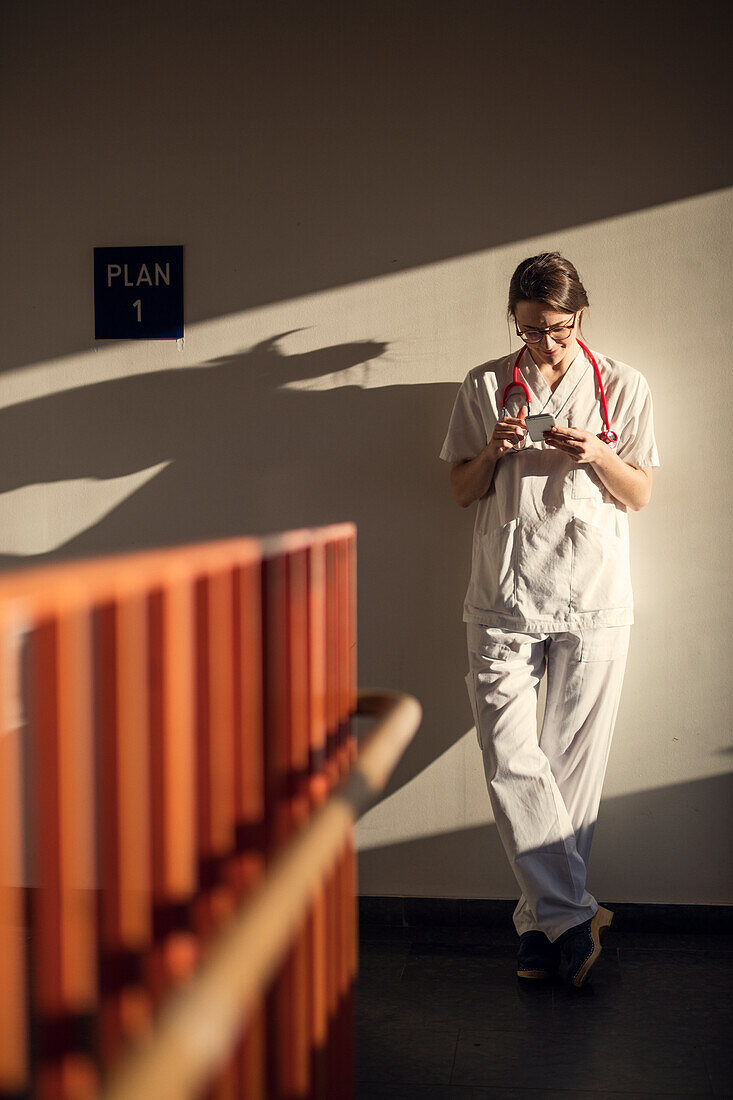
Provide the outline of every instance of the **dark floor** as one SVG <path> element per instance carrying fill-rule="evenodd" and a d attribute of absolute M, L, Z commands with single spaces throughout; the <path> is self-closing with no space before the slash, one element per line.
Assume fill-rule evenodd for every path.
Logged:
<path fill-rule="evenodd" d="M 722 934 L 661 934 L 610 930 L 588 986 L 573 994 L 557 984 L 528 988 L 515 977 L 516 938 L 512 929 L 362 926 L 360 968 L 356 994 L 356 1100 L 479 1100 L 490 1097 L 660 1097 L 733 1096 L 733 936 Z"/>

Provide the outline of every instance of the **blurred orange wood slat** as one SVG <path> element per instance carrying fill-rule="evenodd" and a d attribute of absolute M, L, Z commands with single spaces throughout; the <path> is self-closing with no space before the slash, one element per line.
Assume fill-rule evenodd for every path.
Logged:
<path fill-rule="evenodd" d="M 103 947 L 141 950 L 149 944 L 151 935 L 150 898 L 151 879 L 149 782 L 150 768 L 149 711 L 147 693 L 148 634 L 145 595 L 141 592 L 122 597 L 99 608 L 97 694 L 101 785 L 104 796 L 104 812 L 100 817 L 100 831 L 105 844 L 103 865 L 105 869 L 101 930 Z"/>
<path fill-rule="evenodd" d="M 275 800 L 271 813 L 270 845 L 279 846 L 293 830 L 303 824 L 309 811 L 308 775 L 310 714 L 308 652 L 308 565 L 305 545 L 285 547 L 265 561 L 263 579 L 263 606 L 265 618 L 265 705 L 267 796 Z M 310 1048 L 308 942 L 302 929 L 295 939 L 272 993 L 269 1017 L 272 1027 L 269 1071 L 273 1096 L 291 1097 L 306 1096 L 309 1088 Z"/>
<path fill-rule="evenodd" d="M 341 940 L 340 1011 L 342 1024 L 340 1030 L 344 1088 L 344 1100 L 349 1100 L 352 1089 L 352 1071 L 354 1053 L 353 988 L 357 964 L 357 918 L 355 856 L 352 835 L 345 846 L 341 868 Z M 348 771 L 353 765 L 359 752 L 352 726 L 352 715 L 356 708 L 356 632 L 355 537 L 352 533 L 341 542 L 339 587 L 340 591 L 343 635 L 341 641 L 341 650 L 343 665 L 343 707 L 342 712 L 345 732 L 344 770 Z"/>
<path fill-rule="evenodd" d="M 353 1008 L 354 986 L 358 969 L 358 903 L 357 862 L 353 831 L 347 839 L 344 896 L 345 943 L 346 1025 L 344 1039 L 348 1085 L 353 1092 L 354 1040 L 354 1023 Z M 358 675 L 357 668 L 357 585 L 356 532 L 353 527 L 346 541 L 345 579 L 346 583 L 346 645 L 347 649 L 346 698 L 348 752 L 347 757 L 349 766 L 354 766 L 358 756 L 358 744 L 353 730 L 352 715 L 356 712 Z"/>
<path fill-rule="evenodd" d="M 290 813 L 288 784 L 289 666 L 287 587 L 287 564 L 284 552 L 273 551 L 264 558 L 262 573 L 263 683 L 265 824 L 266 828 L 266 853 L 268 859 L 288 836 Z M 266 1001 L 267 1048 L 266 1053 L 267 1092 L 269 1100 L 281 1100 L 282 1082 L 292 1076 L 290 1048 L 286 1031 L 287 1017 L 283 1004 L 289 993 L 288 958 L 280 969 Z"/>
<path fill-rule="evenodd" d="M 235 903 L 234 891 L 226 879 L 227 861 L 234 851 L 235 795 L 233 619 L 232 614 L 233 577 L 231 568 L 215 568 L 198 579 L 196 586 L 196 604 L 197 762 L 198 852 L 201 889 L 196 902 L 197 930 L 206 939 L 233 910 Z"/>
<path fill-rule="evenodd" d="M 326 706 L 327 750 L 326 769 L 330 790 L 340 778 L 340 731 L 339 666 L 339 619 L 337 547 L 331 538 L 325 544 L 325 591 L 326 613 Z"/>
<path fill-rule="evenodd" d="M 310 721 L 309 726 L 309 786 L 311 803 L 314 807 L 326 799 L 328 792 L 328 782 L 326 771 L 327 702 L 326 667 L 326 644 L 325 543 L 323 537 L 316 537 L 308 550 L 308 656 Z"/>
<path fill-rule="evenodd" d="M 335 747 L 333 770 L 334 779 L 342 776 L 349 770 L 352 755 L 350 715 L 355 702 L 351 686 L 353 661 L 350 538 L 341 530 L 327 546 L 327 600 L 330 606 L 329 624 L 330 644 L 328 649 L 329 689 L 333 694 L 331 719 L 335 733 Z M 346 1059 L 350 1038 L 350 1024 L 347 1001 L 350 984 L 346 976 L 349 969 L 350 941 L 346 931 L 347 924 L 353 912 L 353 896 L 349 892 L 345 854 L 334 868 L 329 888 L 329 1045 L 328 1072 L 330 1081 L 339 1080 L 343 1088 L 347 1087 L 344 1078 L 349 1075 Z"/>
<path fill-rule="evenodd" d="M 90 621 L 83 599 L 70 588 L 59 588 L 59 608 L 42 612 L 29 637 L 29 701 L 33 730 L 33 777 L 32 781 L 35 891 L 33 908 L 34 1004 L 40 1018 L 40 1056 L 35 1089 L 40 1100 L 56 1100 L 93 1095 L 96 1077 L 89 1047 L 79 1028 L 97 1007 L 95 880 L 95 809 L 90 688 L 91 684 Z"/>
<path fill-rule="evenodd" d="M 346 540 L 342 538 L 337 541 L 336 546 L 335 580 L 338 605 L 337 622 L 338 642 L 337 674 L 338 678 L 339 772 L 342 777 L 348 770 L 350 762 L 349 729 L 350 699 L 349 671 L 351 657 L 349 631 L 349 589 L 347 571 L 348 560 L 347 555 L 348 551 Z"/>
<path fill-rule="evenodd" d="M 0 605 L 0 1093 L 20 1092 L 30 1086 L 27 1022 L 27 985 L 25 947 L 23 876 L 24 836 L 23 820 L 24 808 L 23 792 L 25 785 L 22 762 L 23 715 L 21 711 L 21 658 L 22 635 L 13 607 L 5 603 Z"/>
<path fill-rule="evenodd" d="M 357 703 L 357 618 L 356 537 L 354 531 L 346 541 L 346 562 L 345 566 L 347 591 L 346 621 L 348 654 L 347 661 L 347 715 L 355 714 Z M 358 755 L 358 747 L 356 739 L 350 726 L 349 731 L 349 763 L 354 764 Z"/>
<path fill-rule="evenodd" d="M 332 1043 L 335 1054 L 333 1070 L 339 1081 L 342 1095 L 347 1100 L 351 1093 L 351 1070 L 353 1055 L 353 1014 L 352 993 L 354 956 L 355 887 L 350 844 L 346 844 L 334 872 L 335 972 L 335 1000 Z M 337 631 L 338 641 L 337 667 L 338 671 L 339 769 L 343 776 L 351 767 L 357 751 L 351 728 L 351 715 L 356 706 L 355 687 L 355 611 L 353 587 L 354 573 L 354 536 L 346 535 L 336 542 L 335 582 L 338 596 Z"/>
<path fill-rule="evenodd" d="M 308 555 L 309 702 L 310 706 L 309 741 L 309 786 L 311 803 L 315 808 L 328 796 L 328 780 L 326 769 L 326 693 L 326 555 L 325 538 L 321 534 L 312 541 Z M 326 1058 L 328 1018 L 327 930 L 325 885 L 320 883 L 314 893 L 307 928 L 309 943 L 310 1025 L 312 1094 L 315 1100 L 327 1100 Z"/>
<path fill-rule="evenodd" d="M 236 838 L 236 853 L 230 866 L 230 877 L 239 896 L 244 896 L 253 889 L 264 873 L 265 812 L 263 744 L 262 655 L 262 564 L 258 559 L 239 563 L 236 569 L 233 593 L 234 721 L 234 785 Z M 265 1100 L 265 1011 L 262 1005 L 250 1018 L 236 1057 L 241 1094 L 249 1100 Z"/>
<path fill-rule="evenodd" d="M 310 644 L 308 586 L 308 552 L 306 546 L 287 554 L 288 681 L 286 690 L 289 698 L 289 712 L 287 758 L 287 770 L 289 775 L 290 809 L 290 830 L 301 827 L 307 819 L 310 809 L 309 789 L 310 727 L 311 715 L 309 653 Z"/>
<path fill-rule="evenodd" d="M 264 1052 L 266 1043 L 265 1028 L 265 1010 L 262 1004 L 249 1017 L 239 1053 L 238 1062 L 240 1069 L 241 1098 L 248 1100 L 267 1100 Z"/>
<path fill-rule="evenodd" d="M 355 541 L 353 537 L 343 537 L 337 544 L 337 578 L 339 609 L 339 663 L 340 720 L 342 728 L 341 770 L 344 774 L 355 761 L 357 752 L 356 742 L 352 734 L 351 716 L 356 706 L 356 691 L 355 590 Z"/>
<path fill-rule="evenodd" d="M 344 728 L 343 721 L 343 650 L 344 634 L 340 585 L 339 540 L 344 532 L 331 530 L 325 532 L 325 594 L 326 628 L 325 646 L 326 658 L 326 683 L 327 771 L 329 788 L 333 788 L 340 779 L 344 762 L 343 741 Z M 341 1071 L 337 1022 L 339 1002 L 340 942 L 339 930 L 341 901 L 339 886 L 338 870 L 336 866 L 324 882 L 324 910 L 326 930 L 326 955 L 325 976 L 327 1019 L 326 1051 L 323 1059 L 326 1097 L 335 1086 Z"/>
<path fill-rule="evenodd" d="M 288 770 L 290 777 L 290 827 L 292 831 L 303 827 L 310 812 L 309 774 L 311 705 L 310 698 L 310 642 L 308 586 L 308 545 L 293 549 L 287 556 L 289 676 L 288 681 L 290 712 L 288 747 Z M 293 945 L 290 995 L 284 1003 L 290 1019 L 286 1028 L 290 1034 L 292 1078 L 286 1082 L 286 1093 L 293 1097 L 309 1095 L 310 1085 L 311 1006 L 310 970 L 308 960 L 310 946 L 308 923 L 303 922 Z"/>
<path fill-rule="evenodd" d="M 236 903 L 235 885 L 227 876 L 235 844 L 235 768 L 234 629 L 233 600 L 235 577 L 230 563 L 222 566 L 214 553 L 196 584 L 197 777 L 198 785 L 198 851 L 201 888 L 195 903 L 196 927 L 204 951 L 206 942 L 234 911 Z M 239 1094 L 239 1065 L 236 1055 L 232 1055 L 206 1090 L 206 1100 L 236 1100 Z"/>
<path fill-rule="evenodd" d="M 232 874 L 240 892 L 247 892 L 260 878 L 264 868 L 265 812 L 263 729 L 262 615 L 261 606 L 262 593 L 261 564 L 260 560 L 241 564 L 237 568 L 233 595 L 234 715 L 235 738 L 234 749 L 234 785 L 236 836 L 236 855 L 233 861 Z"/>
<path fill-rule="evenodd" d="M 277 1079 L 275 1096 L 284 1100 L 294 1100 L 307 1097 L 310 1092 L 310 1047 L 308 966 L 307 943 L 304 938 L 304 932 L 301 927 L 296 935 L 274 991 L 275 995 L 274 1030 L 273 1039 L 276 1047 L 277 1065 Z"/>
<path fill-rule="evenodd" d="M 99 816 L 100 864 L 103 875 L 99 900 L 100 922 L 100 959 L 103 996 L 100 1039 L 104 1064 L 111 1066 L 129 1039 L 136 1038 L 151 1024 L 152 1002 L 142 982 L 141 964 L 143 952 L 151 946 L 152 932 L 150 826 L 150 751 L 147 665 L 148 661 L 147 609 L 143 590 L 118 593 L 98 606 L 95 617 L 96 681 L 99 782 L 103 811 Z"/>
<path fill-rule="evenodd" d="M 193 584 L 183 551 L 178 558 L 172 552 L 165 562 L 165 578 L 161 577 L 151 593 L 149 601 L 151 651 L 150 656 L 152 856 L 155 943 L 148 966 L 149 977 L 156 998 L 191 973 L 197 958 L 197 943 L 192 930 L 190 906 L 197 884 L 195 849 L 196 796 L 194 771 L 195 753 L 193 730 L 194 644 Z"/>
<path fill-rule="evenodd" d="M 287 604 L 287 562 L 284 554 L 274 554 L 264 560 L 262 577 L 264 720 L 264 775 L 266 842 L 268 852 L 273 851 L 288 837 L 290 812 L 288 784 L 289 660 Z"/>

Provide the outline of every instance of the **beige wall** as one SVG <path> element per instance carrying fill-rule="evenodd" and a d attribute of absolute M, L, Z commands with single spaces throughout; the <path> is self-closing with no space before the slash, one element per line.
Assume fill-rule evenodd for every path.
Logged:
<path fill-rule="evenodd" d="M 547 27 L 532 4 L 509 18 L 505 5 L 445 4 L 61 4 L 11 1 L 2 7 L 3 141 L 0 402 L 0 561 L 6 568 L 37 560 L 346 519 L 359 523 L 360 681 L 412 689 L 425 703 L 426 721 L 385 798 L 359 826 L 362 892 L 504 898 L 515 893 L 490 817 L 464 686 L 462 598 L 467 576 L 472 516 L 452 505 L 439 449 L 458 382 L 470 367 L 510 348 L 503 309 L 508 278 L 521 257 L 555 247 L 575 260 L 592 298 L 587 334 L 592 346 L 640 368 L 651 384 L 662 463 L 650 507 L 631 518 L 637 622 L 594 850 L 591 886 L 604 897 L 630 901 L 731 902 L 729 615 L 730 459 L 725 420 L 729 406 L 731 155 L 720 134 L 729 71 L 722 34 L 704 41 L 686 4 L 667 4 L 663 26 L 655 25 L 653 5 L 614 4 L 612 21 L 569 3 L 562 25 Z M 92 339 L 91 266 L 94 245 L 185 244 L 187 325 L 184 343 L 96 343 Z"/>

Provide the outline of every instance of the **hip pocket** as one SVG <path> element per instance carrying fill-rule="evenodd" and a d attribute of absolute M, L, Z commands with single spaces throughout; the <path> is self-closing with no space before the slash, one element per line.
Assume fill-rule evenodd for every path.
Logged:
<path fill-rule="evenodd" d="M 475 607 L 501 612 L 513 612 L 516 607 L 516 576 L 517 530 L 518 520 L 514 519 L 508 523 L 484 533 L 475 541 L 471 581 L 467 600 Z"/>
<path fill-rule="evenodd" d="M 581 646 L 581 662 L 586 663 L 610 662 L 626 657 L 630 638 L 630 626 L 604 627 L 583 631 Z"/>
<path fill-rule="evenodd" d="M 574 516 L 571 526 L 572 561 L 570 591 L 570 604 L 572 612 L 583 612 L 614 609 L 631 606 L 632 600 L 628 545 L 626 540 L 604 531 Z"/>

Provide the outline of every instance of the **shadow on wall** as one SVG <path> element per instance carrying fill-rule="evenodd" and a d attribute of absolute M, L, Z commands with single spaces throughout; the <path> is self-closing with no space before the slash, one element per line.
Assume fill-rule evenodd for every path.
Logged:
<path fill-rule="evenodd" d="M 602 880 L 601 897 L 618 901 L 710 904 L 727 903 L 732 891 L 733 851 L 730 808 L 733 798 L 733 775 L 729 774 L 602 801 L 589 868 L 588 888 L 593 892 Z M 518 889 L 511 873 L 494 823 L 364 850 L 359 853 L 359 892 L 364 895 L 423 896 L 426 881 L 436 897 L 518 897 Z M 728 881 L 711 880 L 709 868 L 720 857 L 719 866 L 729 867 Z M 698 854 L 696 859 L 684 858 L 684 878 L 679 874 L 679 851 Z M 718 855 L 711 858 L 711 846 L 718 848 Z"/>
<path fill-rule="evenodd" d="M 359 364 L 378 378 L 386 343 L 370 342 L 340 345 L 304 354 L 283 355 L 275 337 L 247 351 L 194 368 L 171 370 L 108 381 L 43 397 L 0 410 L 0 490 L 77 478 L 117 478 L 168 460 L 169 465 L 99 522 L 80 533 L 53 554 L 32 558 L 3 555 L 0 564 L 6 568 L 38 562 L 350 520 L 358 525 L 359 681 L 410 690 L 422 700 L 428 718 L 391 784 L 390 791 L 419 772 L 446 749 L 471 723 L 464 683 L 465 648 L 461 609 L 469 569 L 472 516 L 452 503 L 447 466 L 437 459 L 458 384 L 362 387 L 351 385 L 317 391 L 282 389 L 287 383 L 342 371 Z"/>
<path fill-rule="evenodd" d="M 5 326 L 0 371 L 89 347 L 89 269 L 92 245 L 186 243 L 188 323 L 424 264 L 726 187 L 732 175 L 724 106 L 730 96 L 729 9 L 719 4 L 712 33 L 687 0 L 666 0 L 665 5 L 619 0 L 610 5 L 571 0 L 551 19 L 544 5 L 382 0 L 365 5 L 326 0 L 309 3 L 183 5 L 177 0 L 126 0 L 125 5 L 33 2 L 3 5 L 2 70 L 11 106 L 4 118 L 3 213 L 9 229 L 0 280 Z"/>

